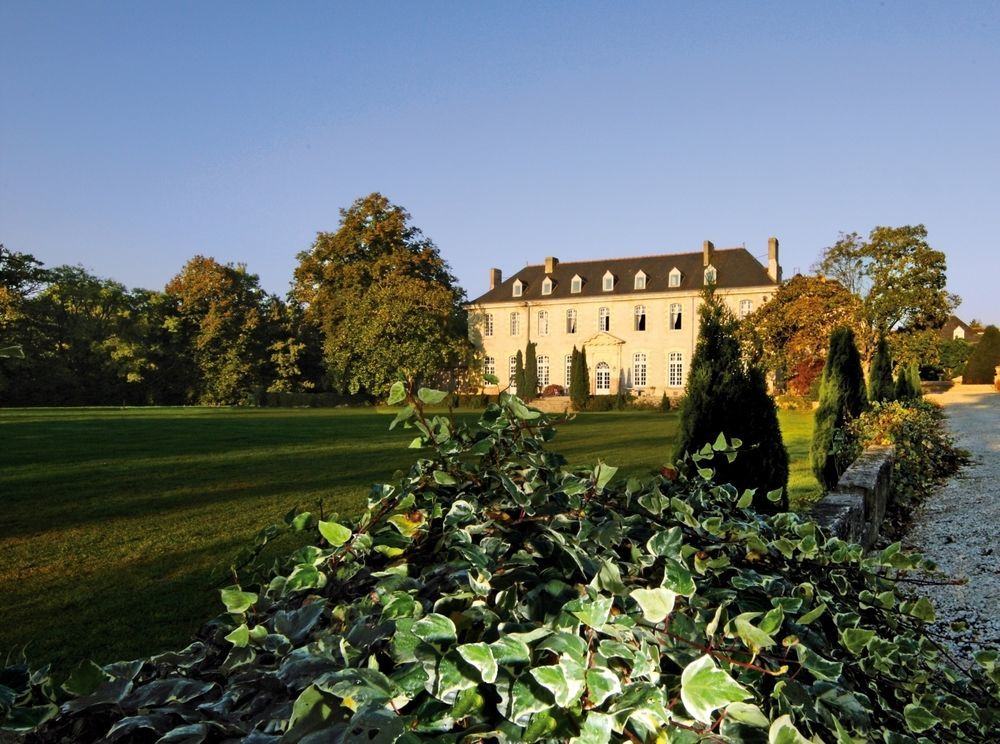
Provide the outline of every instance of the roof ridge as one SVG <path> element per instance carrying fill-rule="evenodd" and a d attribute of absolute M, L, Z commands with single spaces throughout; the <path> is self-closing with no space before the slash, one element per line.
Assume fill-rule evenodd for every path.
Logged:
<path fill-rule="evenodd" d="M 558 265 L 569 264 L 592 263 L 601 263 L 611 261 L 621 261 L 634 260 L 648 258 L 659 258 L 676 256 L 697 255 L 701 255 L 703 250 L 696 250 L 673 253 L 659 253 L 596 259 L 570 260 L 565 260 L 558 259 Z M 714 252 L 742 250 L 746 250 L 745 246 L 734 246 L 722 248 L 714 248 Z M 544 262 L 536 264 L 527 264 L 521 268 L 545 267 Z"/>

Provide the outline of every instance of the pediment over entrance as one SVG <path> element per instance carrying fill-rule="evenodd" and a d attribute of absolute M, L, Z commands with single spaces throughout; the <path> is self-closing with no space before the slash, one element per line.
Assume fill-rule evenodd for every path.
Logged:
<path fill-rule="evenodd" d="M 597 333 L 585 341 L 583 347 L 599 347 L 618 346 L 623 345 L 625 341 L 609 333 L 601 331 Z"/>

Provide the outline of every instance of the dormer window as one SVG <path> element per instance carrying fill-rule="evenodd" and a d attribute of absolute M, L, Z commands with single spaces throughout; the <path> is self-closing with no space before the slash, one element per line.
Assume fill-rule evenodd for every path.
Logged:
<path fill-rule="evenodd" d="M 680 270 L 675 267 L 669 272 L 668 283 L 668 287 L 680 287 L 682 275 Z"/>
<path fill-rule="evenodd" d="M 603 291 L 608 292 L 614 289 L 615 278 L 613 274 L 608 270 L 603 277 Z"/>
<path fill-rule="evenodd" d="M 513 297 L 521 297 L 523 293 L 523 283 L 518 279 L 513 283 L 512 288 L 512 293 Z"/>
<path fill-rule="evenodd" d="M 574 275 L 571 281 L 571 293 L 574 294 L 580 293 L 582 290 L 582 278 L 578 275 Z"/>
<path fill-rule="evenodd" d="M 551 295 L 552 291 L 553 285 L 551 278 L 547 277 L 543 280 L 541 287 L 541 295 Z"/>
<path fill-rule="evenodd" d="M 647 275 L 641 270 L 636 273 L 634 281 L 634 290 L 644 290 L 646 287 Z"/>
<path fill-rule="evenodd" d="M 707 266 L 704 271 L 704 282 L 706 285 L 715 284 L 717 280 L 717 272 L 715 268 L 711 266 Z"/>

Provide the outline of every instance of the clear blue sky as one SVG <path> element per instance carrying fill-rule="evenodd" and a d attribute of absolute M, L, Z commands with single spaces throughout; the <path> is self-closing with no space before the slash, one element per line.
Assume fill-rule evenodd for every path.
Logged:
<path fill-rule="evenodd" d="M 866 233 L 875 225 L 926 224 L 931 244 L 947 253 L 949 288 L 963 297 L 959 316 L 1000 323 L 1000 2 L 658 2 L 648 3 L 422 2 L 388 3 L 0 2 L 0 241 L 51 266 L 73 262 L 132 287 L 161 288 L 195 253 L 247 264 L 269 291 L 285 294 L 298 252 L 309 247 L 316 232 L 337 229 L 340 208 L 376 189 L 410 211 L 416 225 L 435 241 L 471 298 L 485 290 L 489 266 L 510 272 L 552 254 L 567 260 L 699 249 L 703 239 L 765 255 L 768 235 L 779 236 L 786 276 L 809 267 L 842 230 Z"/>

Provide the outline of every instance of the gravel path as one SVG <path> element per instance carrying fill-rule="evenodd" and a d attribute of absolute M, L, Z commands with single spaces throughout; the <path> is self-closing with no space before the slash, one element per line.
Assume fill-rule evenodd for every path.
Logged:
<path fill-rule="evenodd" d="M 928 397 L 944 406 L 950 430 L 955 434 L 958 445 L 969 452 L 972 462 L 949 480 L 942 489 L 927 500 L 916 515 L 904 544 L 920 551 L 936 562 L 942 571 L 956 577 L 967 577 L 968 583 L 962 586 L 927 586 L 920 589 L 934 602 L 942 631 L 953 621 L 966 621 L 969 627 L 963 631 L 949 631 L 954 638 L 953 647 L 960 657 L 971 659 L 971 653 L 985 647 L 1000 648 L 1000 394 L 987 385 L 956 385 L 944 394 Z"/>

